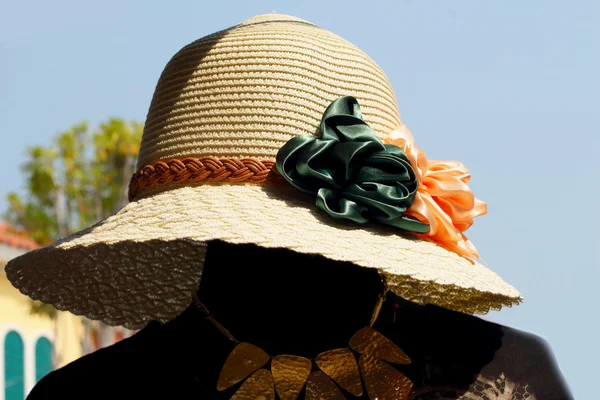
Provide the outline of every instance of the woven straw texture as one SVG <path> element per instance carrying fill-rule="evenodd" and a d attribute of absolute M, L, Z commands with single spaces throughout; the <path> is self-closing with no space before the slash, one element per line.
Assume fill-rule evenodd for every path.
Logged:
<path fill-rule="evenodd" d="M 420 303 L 430 303 L 467 313 L 482 313 L 521 302 L 518 292 L 489 269 L 469 261 L 430 242 L 400 235 L 395 229 L 378 226 L 359 226 L 332 219 L 315 209 L 314 201 L 285 183 L 267 180 L 262 183 L 217 182 L 175 183 L 142 189 L 121 212 L 96 225 L 45 248 L 33 251 L 11 261 L 6 267 L 7 277 L 25 294 L 63 309 L 111 324 L 139 328 L 152 319 L 170 320 L 185 308 L 199 283 L 207 241 L 218 239 L 233 243 L 252 243 L 267 247 L 280 247 L 377 269 L 388 278 L 391 289 L 404 298 Z M 382 70 L 359 49 L 335 35 L 296 18 L 272 14 L 254 18 L 232 28 L 208 36 L 185 47 L 171 59 L 160 78 L 147 116 L 138 165 L 139 169 L 161 161 L 190 158 L 253 158 L 268 163 L 273 161 L 279 148 L 294 135 L 315 134 L 323 112 L 330 102 L 343 95 L 354 95 L 360 103 L 366 121 L 384 138 L 401 123 L 393 91 Z"/>
<path fill-rule="evenodd" d="M 170 61 L 164 70 L 158 83 L 145 125 L 143 144 L 138 162 L 138 169 L 157 161 L 193 155 L 197 157 L 211 156 L 239 158 L 274 159 L 279 148 L 293 136 L 315 133 L 325 109 L 333 100 L 345 95 L 352 95 L 359 101 L 366 121 L 383 136 L 389 135 L 401 121 L 394 93 L 383 71 L 363 52 L 345 40 L 329 32 L 297 19 L 279 15 L 268 15 L 251 19 L 238 26 L 200 39 L 183 48 Z"/>

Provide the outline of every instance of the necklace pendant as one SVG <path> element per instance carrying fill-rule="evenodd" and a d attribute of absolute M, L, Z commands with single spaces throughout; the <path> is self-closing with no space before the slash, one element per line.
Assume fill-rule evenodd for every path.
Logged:
<path fill-rule="evenodd" d="M 270 372 L 265 369 L 259 369 L 247 379 L 232 397 L 231 400 L 275 400 L 273 378 Z"/>
<path fill-rule="evenodd" d="M 228 357 L 220 373 L 217 384 L 217 390 L 222 391 L 227 389 L 241 381 L 256 371 L 263 366 L 269 361 L 270 357 L 267 353 L 258 347 L 249 343 L 242 342 L 236 345 Z"/>
<path fill-rule="evenodd" d="M 365 327 L 358 331 L 351 339 L 349 345 L 355 351 L 360 354 L 373 356 L 385 361 L 396 364 L 410 364 L 410 358 L 395 344 L 389 339 L 371 327 Z"/>
<path fill-rule="evenodd" d="M 303 357 L 291 355 L 281 355 L 273 358 L 271 364 L 271 370 L 273 377 L 276 390 L 280 400 L 296 400 L 300 394 L 311 372 L 312 367 L 312 363 L 310 359 Z"/>
<path fill-rule="evenodd" d="M 407 400 L 412 390 L 412 382 L 403 374 L 387 363 L 369 355 L 361 355 L 359 361 L 360 368 L 370 400 L 371 399 L 402 400 Z"/>
<path fill-rule="evenodd" d="M 362 396 L 363 392 L 362 384 L 358 365 L 354 354 L 351 350 L 344 348 L 323 352 L 316 357 L 316 365 L 330 378 L 342 388 L 357 397 Z"/>
<path fill-rule="evenodd" d="M 332 380 L 320 371 L 315 371 L 309 376 L 306 388 L 305 400 L 345 400 L 344 396 Z"/>

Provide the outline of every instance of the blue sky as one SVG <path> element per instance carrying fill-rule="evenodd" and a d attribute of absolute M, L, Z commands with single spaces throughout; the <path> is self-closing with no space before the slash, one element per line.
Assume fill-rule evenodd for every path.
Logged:
<path fill-rule="evenodd" d="M 299 16 L 338 34 L 364 49 L 386 72 L 395 89 L 403 118 L 430 159 L 460 159 L 472 172 L 472 190 L 489 205 L 489 215 L 480 218 L 468 233 L 488 265 L 520 290 L 527 301 L 518 307 L 489 314 L 486 318 L 537 334 L 548 340 L 576 398 L 587 399 L 597 397 L 596 374 L 600 357 L 597 289 L 600 281 L 600 213 L 597 206 L 600 187 L 598 160 L 600 128 L 600 3 L 592 1 L 381 1 L 176 1 L 115 1 L 89 2 L 56 0 L 51 2 L 0 1 L 0 136 L 2 140 L 0 210 L 6 207 L 5 194 L 21 185 L 19 170 L 26 146 L 47 143 L 54 134 L 83 119 L 95 123 L 113 115 L 143 122 L 158 77 L 166 62 L 180 47 L 202 36 L 271 11 Z"/>

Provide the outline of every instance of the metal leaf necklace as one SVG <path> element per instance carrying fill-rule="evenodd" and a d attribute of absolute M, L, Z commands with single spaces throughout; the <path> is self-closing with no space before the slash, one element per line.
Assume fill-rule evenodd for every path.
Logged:
<path fill-rule="evenodd" d="M 390 340 L 373 328 L 388 290 L 384 280 L 384 291 L 379 297 L 372 315 L 369 325 L 361 329 L 352 336 L 348 347 L 329 350 L 321 353 L 313 359 L 294 355 L 283 355 L 271 356 L 260 348 L 250 343 L 237 341 L 210 313 L 195 295 L 194 302 L 197 307 L 235 346 L 227 358 L 218 378 L 216 391 L 223 391 L 243 381 L 231 399 L 236 400 L 256 399 L 267 400 L 275 400 L 275 391 L 281 400 L 297 400 L 305 387 L 305 400 L 332 400 L 345 399 L 345 393 L 360 398 L 363 394 L 363 381 L 369 399 L 407 400 L 413 385 L 409 379 L 390 364 L 410 364 L 410 358 Z"/>

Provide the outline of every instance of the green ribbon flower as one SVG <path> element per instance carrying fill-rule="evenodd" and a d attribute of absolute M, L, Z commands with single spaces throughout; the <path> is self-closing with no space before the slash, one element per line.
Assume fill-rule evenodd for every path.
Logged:
<path fill-rule="evenodd" d="M 351 220 L 360 223 L 375 221 L 396 227 L 408 232 L 426 233 L 430 226 L 405 215 L 406 210 L 412 205 L 417 191 L 418 183 L 415 172 L 403 150 L 397 146 L 383 144 L 374 131 L 363 119 L 359 104 L 354 97 L 349 96 L 336 99 L 326 110 L 320 123 L 320 137 L 310 135 L 293 137 L 279 151 L 276 158 L 276 169 L 291 184 L 305 193 L 316 195 L 316 206 L 332 217 Z"/>

